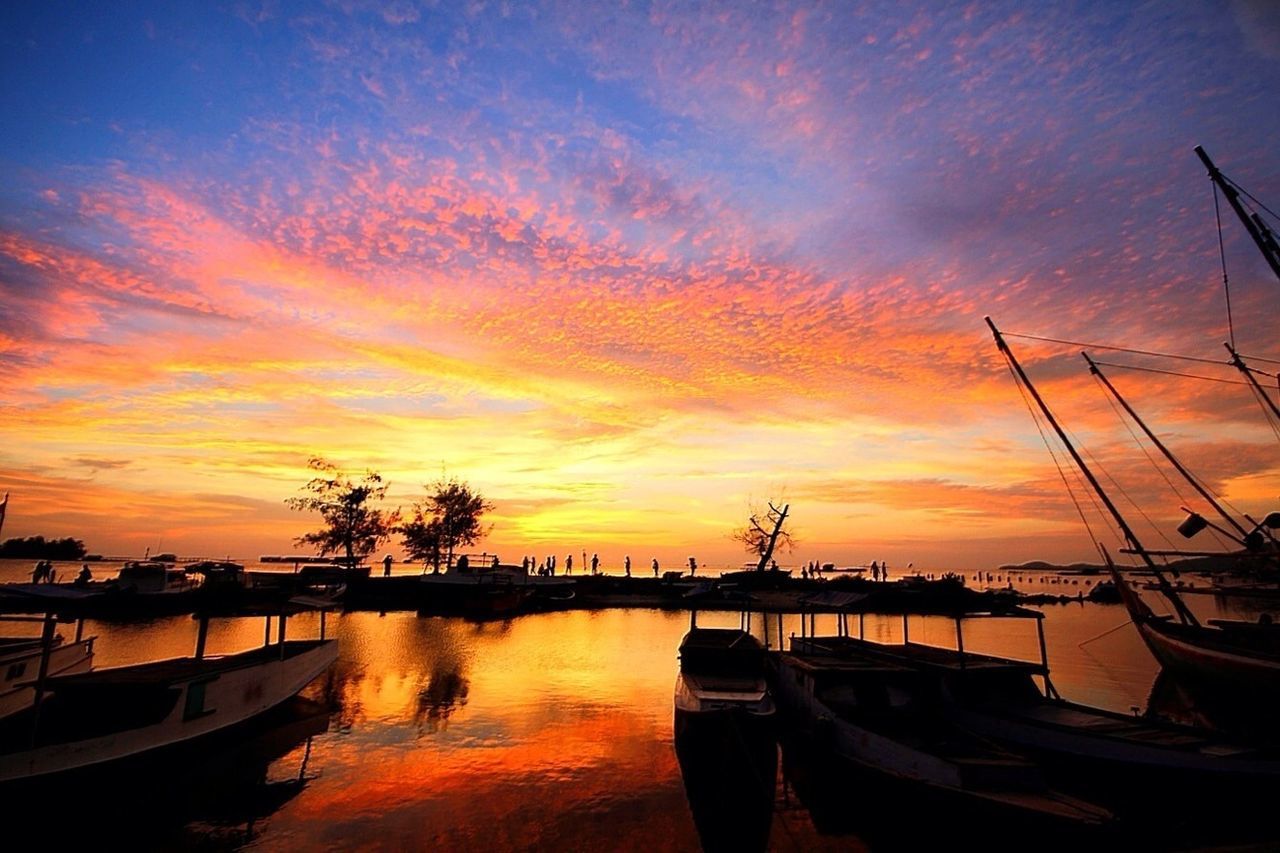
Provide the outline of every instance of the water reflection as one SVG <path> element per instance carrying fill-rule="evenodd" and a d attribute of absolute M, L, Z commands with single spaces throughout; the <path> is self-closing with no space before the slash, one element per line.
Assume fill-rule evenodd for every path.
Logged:
<path fill-rule="evenodd" d="M 176 849 L 187 848 L 236 849 L 258 837 L 276 813 L 301 794 L 318 775 L 312 752 L 313 739 L 327 731 L 330 709 L 315 701 L 298 697 L 251 724 L 195 746 L 188 746 L 102 771 L 85 771 L 54 786 L 43 783 L 6 792 L 6 813 L 21 814 L 28 823 L 55 831 L 60 845 L 91 844 L 127 837 L 135 848 Z"/>

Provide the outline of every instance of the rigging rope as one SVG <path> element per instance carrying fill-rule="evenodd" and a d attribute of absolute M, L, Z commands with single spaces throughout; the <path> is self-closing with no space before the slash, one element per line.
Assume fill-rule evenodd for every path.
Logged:
<path fill-rule="evenodd" d="M 1280 219 L 1280 215 L 1271 210 L 1266 204 L 1262 202 L 1254 196 L 1246 189 L 1238 183 L 1219 172 L 1225 181 L 1238 191 L 1247 197 L 1257 205 L 1270 214 L 1273 218 Z"/>
<path fill-rule="evenodd" d="M 1105 553 L 1086 516 L 1064 471 L 1056 453 L 1050 443 L 1041 424 L 1040 418 L 1034 408 L 1020 379 L 1006 355 L 1006 365 L 1037 430 L 1054 463 L 1059 475 L 1063 482 L 1069 496 L 1086 530 L 1089 537 L 1100 554 L 1105 557 Z"/>
<path fill-rule="evenodd" d="M 1214 382 L 1252 387 L 1251 383 L 1245 381 L 1226 379 L 1154 368 L 1108 362 L 1095 359 L 1095 364 L 1122 369 L 1139 371 Z"/>
<path fill-rule="evenodd" d="M 1105 397 L 1113 412 L 1152 466 L 1161 476 L 1183 506 L 1192 503 L 1168 476 L 1165 470 L 1151 454 L 1147 446 L 1134 431 L 1128 419 L 1124 416 L 1110 393 L 1106 391 L 1100 378 L 1094 374 L 1095 384 L 1103 389 Z M 1226 547 L 1216 530 L 1212 526 L 1207 529 L 1211 537 L 1221 547 Z M 1188 475 L 1194 476 L 1189 470 Z"/>
<path fill-rule="evenodd" d="M 1229 365 L 1228 361 L 1223 360 L 1173 354 L 1139 349 L 1074 341 L 1033 335 L 1001 331 L 1003 337 L 1009 337 L 1075 346 L 1087 349 L 1108 350 L 1155 357 L 1189 361 L 1217 365 Z"/>

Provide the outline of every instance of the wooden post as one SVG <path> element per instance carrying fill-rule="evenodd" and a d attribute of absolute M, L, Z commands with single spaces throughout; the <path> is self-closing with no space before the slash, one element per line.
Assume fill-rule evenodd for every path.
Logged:
<path fill-rule="evenodd" d="M 320 612 L 320 639 L 325 640 L 327 610 L 321 609 Z"/>
<path fill-rule="evenodd" d="M 198 631 L 194 658 L 200 661 L 204 656 L 206 646 L 209 620 L 207 615 L 200 615 L 199 620 Z"/>
<path fill-rule="evenodd" d="M 75 640 L 76 643 L 80 643 L 83 638 L 83 630 L 85 621 L 83 617 L 79 617 L 77 621 Z"/>
<path fill-rule="evenodd" d="M 265 617 L 264 638 L 264 646 L 269 646 L 271 638 L 271 630 L 272 618 L 270 614 Z"/>
<path fill-rule="evenodd" d="M 902 621 L 903 625 L 903 646 L 907 645 L 909 641 L 908 614 L 904 613 Z"/>
<path fill-rule="evenodd" d="M 859 640 L 865 639 L 865 613 L 861 611 L 859 613 Z"/>
<path fill-rule="evenodd" d="M 965 669 L 965 657 L 963 640 L 962 621 L 962 616 L 957 615 L 955 619 L 957 644 L 957 648 L 960 660 L 960 668 Z"/>
<path fill-rule="evenodd" d="M 36 682 L 34 690 L 34 702 L 31 735 L 31 745 L 34 749 L 36 743 L 41 705 L 44 693 L 45 682 L 47 677 L 55 629 L 55 616 L 51 613 L 46 613 L 42 629 L 41 641 L 42 653 Z"/>

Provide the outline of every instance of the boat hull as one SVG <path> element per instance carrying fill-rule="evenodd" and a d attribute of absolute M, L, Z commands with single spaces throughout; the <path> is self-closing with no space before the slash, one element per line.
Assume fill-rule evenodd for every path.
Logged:
<path fill-rule="evenodd" d="M 28 709 L 34 704 L 36 691 L 33 683 L 38 675 L 43 651 L 38 640 L 31 644 L 0 651 L 0 712 L 0 720 Z M 50 650 L 47 675 L 52 676 L 88 671 L 92 667 L 94 639 L 90 638 L 70 643 L 59 643 Z"/>
<path fill-rule="evenodd" d="M 188 673 L 164 686 L 163 703 L 168 712 L 146 725 L 115 727 L 83 737 L 76 720 L 91 715 L 128 714 L 130 708 L 112 708 L 79 699 L 71 677 L 40 710 L 40 718 L 34 722 L 35 746 L 25 748 L 31 741 L 31 730 L 15 725 L 7 734 L 12 739 L 0 745 L 0 784 L 48 778 L 80 770 L 100 767 L 197 740 L 249 721 L 293 697 L 337 659 L 337 643 L 333 640 L 305 640 L 288 642 L 225 657 L 207 659 L 194 666 L 188 659 L 97 671 L 82 677 L 127 679 L 136 673 L 152 672 L 167 665 L 182 667 Z M 10 723 L 25 722 L 16 716 Z"/>

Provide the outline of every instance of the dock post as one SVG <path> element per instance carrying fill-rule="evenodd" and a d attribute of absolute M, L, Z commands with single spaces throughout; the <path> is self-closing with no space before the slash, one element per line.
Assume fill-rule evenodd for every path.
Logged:
<path fill-rule="evenodd" d="M 272 618 L 270 614 L 265 616 L 264 637 L 264 646 L 269 646 L 271 638 L 271 630 Z"/>
<path fill-rule="evenodd" d="M 208 629 L 208 619 L 207 615 L 201 615 L 199 618 L 198 632 L 194 656 L 196 660 L 202 660 L 204 656 L 206 646 Z"/>
<path fill-rule="evenodd" d="M 326 617 L 327 613 L 325 609 L 320 609 L 320 639 L 324 641 L 326 630 Z"/>
<path fill-rule="evenodd" d="M 55 617 L 53 613 L 46 613 L 43 625 L 41 639 L 41 647 L 42 651 L 34 693 L 34 700 L 31 733 L 31 746 L 35 747 L 45 682 L 47 677 L 55 629 Z"/>
<path fill-rule="evenodd" d="M 85 618 L 83 617 L 78 617 L 75 638 L 75 642 L 78 643 L 82 641 Z"/>
<path fill-rule="evenodd" d="M 965 668 L 965 656 L 963 640 L 962 623 L 962 617 L 957 615 L 955 619 L 956 628 L 957 648 L 959 656 L 961 670 Z"/>
<path fill-rule="evenodd" d="M 280 657 L 283 661 L 285 654 L 286 624 L 287 618 L 282 610 L 278 620 L 278 642 L 280 653 Z"/>
<path fill-rule="evenodd" d="M 905 647 L 909 642 L 909 635 L 908 614 L 904 613 L 902 621 L 903 627 L 903 643 Z"/>
<path fill-rule="evenodd" d="M 859 640 L 865 639 L 865 613 L 860 611 L 859 614 Z"/>

